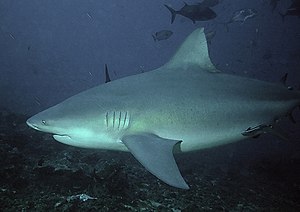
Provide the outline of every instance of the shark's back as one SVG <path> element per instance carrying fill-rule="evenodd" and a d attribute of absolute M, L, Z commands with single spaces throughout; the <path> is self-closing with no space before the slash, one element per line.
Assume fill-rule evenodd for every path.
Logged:
<path fill-rule="evenodd" d="M 299 102 L 300 97 L 299 92 L 290 91 L 279 83 L 270 83 L 258 80 L 222 73 L 214 67 L 209 57 L 205 36 L 202 28 L 192 33 L 181 46 L 172 59 L 165 65 L 155 70 L 141 74 L 127 77 L 90 89 L 71 98 L 71 101 L 80 101 L 84 105 L 87 101 L 94 111 L 96 107 L 106 110 L 110 113 L 124 111 L 130 115 L 130 126 L 127 132 L 151 132 L 161 137 L 182 140 L 181 151 L 190 151 L 212 146 L 218 144 L 230 142 L 244 138 L 242 132 L 248 128 L 262 124 L 268 124 L 292 110 Z"/>

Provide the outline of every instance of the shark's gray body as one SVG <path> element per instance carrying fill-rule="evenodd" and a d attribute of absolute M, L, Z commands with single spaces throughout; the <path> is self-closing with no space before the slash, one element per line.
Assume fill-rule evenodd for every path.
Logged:
<path fill-rule="evenodd" d="M 220 145 L 240 140 L 250 136 L 254 136 L 274 129 L 275 121 L 289 113 L 295 107 L 300 104 L 300 92 L 292 91 L 281 85 L 222 73 L 215 68 L 209 59 L 206 40 L 203 29 L 197 29 L 185 41 L 171 60 L 163 66 L 153 71 L 123 78 L 92 88 L 76 95 L 34 116 L 27 121 L 28 125 L 35 129 L 46 132 L 53 133 L 56 140 L 66 144 L 81 147 L 129 151 L 153 174 L 170 185 L 181 188 L 188 188 L 179 171 L 173 156 L 173 152 L 187 152 Z"/>

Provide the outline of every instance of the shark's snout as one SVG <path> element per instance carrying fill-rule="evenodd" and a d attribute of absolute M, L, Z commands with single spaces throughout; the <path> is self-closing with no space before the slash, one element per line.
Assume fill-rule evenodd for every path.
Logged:
<path fill-rule="evenodd" d="M 27 120 L 26 123 L 28 126 L 38 131 L 40 131 L 50 133 L 59 136 L 66 137 L 70 137 L 62 130 L 58 130 L 60 129 L 56 127 L 51 124 L 50 125 L 50 121 L 42 118 L 36 115 Z"/>
<path fill-rule="evenodd" d="M 40 129 L 37 124 L 36 124 L 32 118 L 29 118 L 26 122 L 27 125 L 32 128 L 36 130 L 40 130 Z"/>
<path fill-rule="evenodd" d="M 27 120 L 26 123 L 28 126 L 36 130 L 41 131 L 45 131 L 49 128 L 48 124 L 49 126 L 48 122 L 47 122 L 36 115 L 32 117 Z"/>

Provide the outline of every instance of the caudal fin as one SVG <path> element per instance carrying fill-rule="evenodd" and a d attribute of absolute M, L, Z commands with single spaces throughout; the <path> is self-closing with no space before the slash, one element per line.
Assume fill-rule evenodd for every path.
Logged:
<path fill-rule="evenodd" d="M 155 35 L 153 33 L 152 35 L 153 39 L 156 43 L 157 40 Z"/>
<path fill-rule="evenodd" d="M 171 25 L 174 21 L 177 13 L 177 11 L 176 11 L 172 8 L 167 5 L 163 5 L 171 12 L 172 17 L 171 18 Z"/>
<path fill-rule="evenodd" d="M 285 17 L 286 15 L 279 12 L 279 15 L 281 16 L 283 23 L 285 19 Z"/>

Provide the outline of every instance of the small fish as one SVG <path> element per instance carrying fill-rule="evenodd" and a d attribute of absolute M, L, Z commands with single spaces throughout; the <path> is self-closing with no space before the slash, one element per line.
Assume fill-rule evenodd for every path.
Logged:
<path fill-rule="evenodd" d="M 87 16 L 91 19 L 92 19 L 92 16 L 88 13 L 86 13 Z"/>
<path fill-rule="evenodd" d="M 281 15 L 282 19 L 283 22 L 286 16 L 296 16 L 300 17 L 300 0 L 293 0 L 291 5 L 290 6 L 286 11 L 284 14 L 280 13 L 279 14 Z"/>
<path fill-rule="evenodd" d="M 204 5 L 209 3 L 205 3 L 203 6 L 202 3 L 201 3 L 194 5 L 188 5 L 187 3 L 183 3 L 186 4 L 178 11 L 175 10 L 167 5 L 163 5 L 171 12 L 172 17 L 171 18 L 171 23 L 173 23 L 177 14 L 181 15 L 192 20 L 194 24 L 197 21 L 205 21 L 213 19 L 217 16 L 215 12 L 211 9 L 208 7 Z M 206 2 L 208 1 L 203 1 Z"/>
<path fill-rule="evenodd" d="M 15 38 L 13 34 L 9 34 L 10 37 L 14 40 L 15 40 Z"/>
<path fill-rule="evenodd" d="M 152 35 L 152 36 L 154 40 L 154 41 L 158 41 L 165 40 L 171 37 L 173 33 L 172 31 L 168 30 L 162 30 L 157 32 L 153 34 Z"/>
<path fill-rule="evenodd" d="M 230 21 L 228 22 L 230 23 L 237 22 L 241 22 L 242 24 L 248 19 L 256 16 L 257 15 L 257 11 L 254 9 L 249 8 L 247 9 L 243 9 L 235 12 L 232 17 Z"/>
<path fill-rule="evenodd" d="M 272 125 L 257 125 L 259 126 L 251 127 L 250 127 L 243 132 L 242 133 L 243 136 L 254 137 L 254 138 L 260 135 L 261 134 L 265 133 L 271 130 L 272 129 Z"/>
<path fill-rule="evenodd" d="M 73 201 L 78 200 L 82 202 L 84 202 L 88 200 L 94 200 L 98 199 L 96 197 L 92 197 L 86 194 L 77 194 L 79 195 L 74 195 L 67 197 L 67 202 L 69 202 Z"/>
<path fill-rule="evenodd" d="M 289 138 L 286 132 L 285 132 L 279 127 L 273 124 L 269 124 L 269 125 L 262 124 L 254 127 L 250 127 L 243 132 L 241 134 L 244 136 L 255 138 L 259 137 L 262 134 L 268 133 L 272 134 L 285 141 L 288 141 L 289 139 Z"/>
<path fill-rule="evenodd" d="M 223 23 L 226 27 L 228 32 L 228 25 L 235 22 L 240 22 L 241 24 L 245 24 L 244 23 L 247 19 L 255 17 L 257 15 L 257 11 L 256 10 L 251 8 L 246 8 L 248 9 L 237 10 L 239 11 L 234 12 L 231 18 L 228 22 L 224 23 Z"/>

